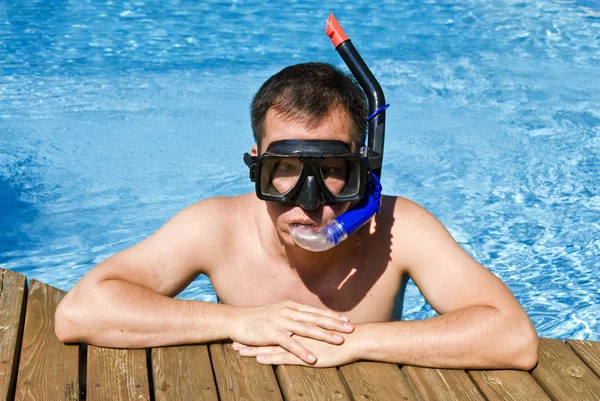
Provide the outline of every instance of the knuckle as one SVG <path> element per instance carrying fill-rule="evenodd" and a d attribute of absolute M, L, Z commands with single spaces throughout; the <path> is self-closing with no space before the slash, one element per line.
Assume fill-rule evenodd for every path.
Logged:
<path fill-rule="evenodd" d="M 309 312 L 305 312 L 304 315 L 305 321 L 309 322 L 313 324 L 319 319 L 319 315 L 314 313 Z"/>
<path fill-rule="evenodd" d="M 332 324 L 332 319 L 324 317 L 320 317 L 316 319 L 315 324 L 321 327 L 325 328 L 326 327 L 330 327 Z"/>
<path fill-rule="evenodd" d="M 297 333 L 302 335 L 307 334 L 309 334 L 311 331 L 312 326 L 308 324 L 301 322 L 297 322 L 296 327 L 296 331 Z"/>
<path fill-rule="evenodd" d="M 288 335 L 284 333 L 279 333 L 276 337 L 277 343 L 281 345 L 287 344 L 291 341 L 291 337 Z"/>

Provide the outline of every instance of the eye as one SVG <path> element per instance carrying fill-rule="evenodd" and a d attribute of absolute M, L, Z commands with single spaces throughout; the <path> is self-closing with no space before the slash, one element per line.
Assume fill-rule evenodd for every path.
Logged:
<path fill-rule="evenodd" d="M 342 173 L 342 168 L 336 167 L 325 167 L 321 169 L 324 176 L 334 176 L 341 175 Z"/>
<path fill-rule="evenodd" d="M 291 171 L 295 169 L 296 168 L 295 166 L 288 162 L 281 162 L 278 167 L 279 170 L 284 171 Z"/>
<path fill-rule="evenodd" d="M 273 165 L 273 169 L 271 174 L 272 178 L 281 177 L 295 177 L 300 175 L 302 168 L 302 164 L 299 160 L 295 159 L 283 159 L 278 161 Z"/>
<path fill-rule="evenodd" d="M 329 159 L 331 160 L 326 160 L 320 164 L 320 170 L 323 177 L 336 177 L 338 178 L 345 177 L 346 173 L 346 164 L 343 160 L 335 159 Z"/>

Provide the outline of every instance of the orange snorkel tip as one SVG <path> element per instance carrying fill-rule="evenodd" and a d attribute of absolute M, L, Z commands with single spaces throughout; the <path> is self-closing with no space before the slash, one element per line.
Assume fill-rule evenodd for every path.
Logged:
<path fill-rule="evenodd" d="M 349 39 L 344 32 L 339 23 L 333 14 L 330 14 L 327 22 L 326 29 L 326 34 L 331 40 L 333 44 L 336 48 L 342 43 Z"/>

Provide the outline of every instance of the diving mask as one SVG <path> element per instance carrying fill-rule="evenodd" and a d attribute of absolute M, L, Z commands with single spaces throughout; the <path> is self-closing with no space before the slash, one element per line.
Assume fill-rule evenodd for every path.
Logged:
<path fill-rule="evenodd" d="M 280 202 L 292 206 L 300 206 L 307 210 L 313 210 L 321 205 L 342 202 L 349 202 L 359 200 L 363 197 L 371 170 L 370 158 L 375 156 L 373 151 L 369 156 L 351 152 L 350 146 L 344 142 L 332 140 L 282 140 L 271 143 L 264 154 L 258 156 L 244 155 L 244 160 L 250 170 L 250 179 L 255 182 L 257 197 L 263 200 Z"/>

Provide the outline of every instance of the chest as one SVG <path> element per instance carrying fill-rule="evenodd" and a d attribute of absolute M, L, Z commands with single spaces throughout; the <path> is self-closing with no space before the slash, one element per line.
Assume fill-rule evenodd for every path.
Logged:
<path fill-rule="evenodd" d="M 399 274 L 385 261 L 371 260 L 350 265 L 339 264 L 321 274 L 308 278 L 281 266 L 268 266 L 263 259 L 262 264 L 230 264 L 211 276 L 211 281 L 221 302 L 232 305 L 245 306 L 260 305 L 290 300 L 303 304 L 329 309 L 347 314 L 353 322 L 384 321 L 391 320 L 397 295 L 401 285 Z"/>

